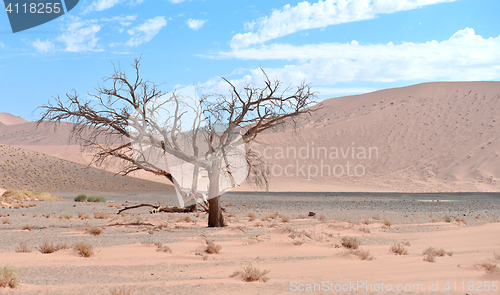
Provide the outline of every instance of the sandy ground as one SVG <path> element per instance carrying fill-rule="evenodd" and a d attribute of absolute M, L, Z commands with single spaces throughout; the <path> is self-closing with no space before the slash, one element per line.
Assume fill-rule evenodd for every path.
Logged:
<path fill-rule="evenodd" d="M 117 215 L 118 208 L 144 202 L 150 203 L 174 197 L 160 193 L 128 193 L 102 193 L 108 198 L 108 203 L 79 203 L 72 201 L 76 194 L 62 193 L 67 202 L 30 202 L 34 207 L 15 209 L 0 209 L 0 265 L 10 264 L 23 271 L 22 283 L 16 289 L 0 289 L 0 294 L 110 294 L 114 288 L 125 288 L 136 294 L 277 294 L 296 293 L 310 288 L 334 294 L 391 294 L 387 288 L 408 288 L 403 294 L 499 294 L 484 289 L 500 282 L 500 272 L 487 273 L 481 263 L 500 264 L 494 253 L 500 253 L 500 209 L 497 195 L 455 195 L 326 194 L 292 195 L 237 193 L 228 194 L 223 200 L 228 227 L 215 229 L 206 227 L 207 217 L 205 213 L 175 214 L 149 214 L 146 208 L 128 210 L 128 214 Z M 81 257 L 72 249 L 60 250 L 51 254 L 41 254 L 37 249 L 44 240 L 70 246 L 83 240 L 94 246 L 94 255 L 88 258 Z M 269 270 L 267 282 L 244 282 L 240 276 L 230 277 L 235 271 L 241 271 L 250 264 L 260 270 Z M 343 237 L 356 237 L 361 243 L 360 249 L 368 253 L 372 260 L 364 260 L 341 245 Z M 442 248 L 453 255 L 436 258 L 435 262 L 424 261 L 423 251 L 429 247 Z M 389 249 L 394 243 L 407 243 L 408 255 L 395 255 Z M 222 248 L 218 254 L 205 254 L 206 239 L 211 239 Z M 90 235 L 84 231 L 87 223 L 104 229 L 101 235 Z M 16 253 L 16 249 L 23 240 L 32 248 L 32 253 Z M 157 252 L 156 241 L 169 247 L 173 252 Z M 316 217 L 307 217 L 308 211 L 316 211 Z M 451 216 L 451 222 L 443 221 L 445 215 Z M 418 216 L 412 216 L 410 211 L 419 211 Z M 99 219 L 95 213 L 104 215 L 104 219 Z M 27 225 L 33 225 L 31 230 L 23 229 Z"/>

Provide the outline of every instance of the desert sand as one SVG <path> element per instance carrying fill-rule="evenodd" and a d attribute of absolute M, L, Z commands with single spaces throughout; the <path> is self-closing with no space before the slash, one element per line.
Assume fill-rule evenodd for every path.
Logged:
<path fill-rule="evenodd" d="M 255 192 L 255 188 L 245 183 L 222 198 L 227 228 L 207 228 L 207 213 L 150 214 L 147 208 L 133 209 L 117 215 L 119 208 L 142 203 L 177 205 L 172 188 L 164 178 L 142 173 L 125 176 L 114 175 L 121 168 L 116 161 L 105 167 L 87 167 L 92 154 L 83 152 L 75 142 L 68 142 L 71 125 L 63 122 L 54 133 L 54 125 L 44 123 L 35 129 L 35 124 L 10 114 L 0 113 L 0 190 L 22 189 L 51 192 L 67 201 L 47 201 L 3 202 L 0 206 L 0 268 L 10 264 L 24 273 L 17 288 L 0 288 L 0 294 L 113 294 L 113 290 L 128 290 L 132 294 L 276 294 L 299 293 L 370 294 L 499 294 L 500 283 L 500 238 L 499 177 L 500 131 L 497 112 L 500 106 L 500 82 L 451 82 L 424 84 L 326 100 L 314 115 L 300 118 L 301 128 L 296 134 L 286 129 L 262 135 L 253 148 L 261 152 L 270 170 L 270 193 Z M 240 272 L 250 265 L 266 273 L 267 281 L 244 282 Z M 106 196 L 107 203 L 74 202 L 74 197 L 81 194 Z M 82 241 L 92 244 L 94 251 L 90 257 L 81 257 L 72 247 Z M 45 240 L 69 248 L 42 255 L 40 249 Z M 443 250 L 443 256 L 428 258 L 422 253 L 429 247 Z M 221 247 L 218 254 L 205 253 L 209 240 Z M 347 238 L 356 238 L 361 243 L 358 249 L 349 249 Z M 352 169 L 338 176 L 330 169 L 337 166 Z M 395 245 L 408 252 L 399 256 L 389 249 Z M 30 253 L 18 253 L 23 241 Z M 90 235 L 90 228 L 103 230 L 100 235 Z M 443 192 L 491 192 L 487 194 L 462 193 L 447 194 Z"/>

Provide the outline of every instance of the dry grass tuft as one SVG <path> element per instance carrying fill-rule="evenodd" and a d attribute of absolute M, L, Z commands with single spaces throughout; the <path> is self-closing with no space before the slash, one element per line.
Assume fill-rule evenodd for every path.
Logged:
<path fill-rule="evenodd" d="M 22 271 L 20 270 L 16 270 L 15 267 L 7 265 L 6 267 L 0 268 L 0 287 L 6 287 L 15 288 L 21 281 Z"/>
<path fill-rule="evenodd" d="M 20 242 L 16 249 L 16 253 L 31 253 L 32 251 L 31 247 L 28 245 L 27 241 L 23 241 L 21 242 Z"/>
<path fill-rule="evenodd" d="M 496 253 L 495 251 L 494 256 L 494 257 L 496 260 L 500 260 L 500 253 Z"/>
<path fill-rule="evenodd" d="M 342 240 L 341 245 L 346 248 L 351 249 L 358 249 L 360 244 L 361 244 L 359 240 L 355 237 L 343 237 Z"/>
<path fill-rule="evenodd" d="M 44 243 L 40 245 L 38 250 L 42 253 L 45 254 L 49 254 L 59 250 L 65 249 L 69 249 L 69 247 L 66 243 L 62 244 L 55 245 L 51 242 L 49 242 L 46 240 L 44 240 Z"/>
<path fill-rule="evenodd" d="M 103 229 L 99 227 L 94 226 L 87 223 L 86 225 L 85 232 L 91 235 L 100 235 L 103 231 Z"/>
<path fill-rule="evenodd" d="M 384 226 L 389 227 L 393 224 L 388 220 L 384 220 Z"/>
<path fill-rule="evenodd" d="M 78 242 L 75 246 L 74 248 L 78 253 L 80 256 L 85 257 L 89 257 L 93 255 L 93 247 L 90 243 L 84 242 Z"/>
<path fill-rule="evenodd" d="M 34 225 L 30 224 L 26 224 L 23 226 L 23 230 L 26 230 L 31 231 L 34 227 Z"/>
<path fill-rule="evenodd" d="M 249 220 L 250 221 L 254 221 L 256 218 L 255 214 L 251 213 L 248 214 Z"/>
<path fill-rule="evenodd" d="M 283 223 L 285 223 L 289 222 L 289 217 L 287 216 L 281 216 L 281 219 Z"/>
<path fill-rule="evenodd" d="M 366 225 L 368 225 L 372 222 L 368 219 L 365 219 L 362 223 Z"/>
<path fill-rule="evenodd" d="M 243 280 L 243 281 L 248 282 L 260 281 L 265 282 L 269 280 L 270 279 L 266 276 L 270 271 L 271 270 L 267 270 L 261 271 L 255 267 L 250 264 L 249 266 L 243 268 L 243 271 L 236 271 L 229 277 L 234 277 L 240 274 Z"/>
<path fill-rule="evenodd" d="M 217 254 L 220 252 L 221 248 L 221 246 L 214 243 L 214 240 L 212 240 L 206 239 L 206 243 L 207 245 L 205 251 L 206 253 L 211 254 Z"/>
<path fill-rule="evenodd" d="M 326 219 L 324 215 L 321 215 L 319 219 L 321 222 L 325 222 Z"/>
<path fill-rule="evenodd" d="M 130 289 L 126 287 L 114 287 L 114 288 L 109 290 L 111 295 L 128 295 L 132 294 L 131 292 L 133 288 L 134 287 L 130 287 Z"/>
<path fill-rule="evenodd" d="M 492 273 L 499 272 L 500 270 L 497 265 L 491 263 L 485 262 L 484 262 L 479 265 L 480 266 L 485 269 L 486 272 L 488 273 Z"/>
<path fill-rule="evenodd" d="M 352 250 L 348 253 L 358 256 L 361 260 L 373 260 L 374 258 L 374 257 L 370 255 L 369 251 L 365 250 L 358 249 L 356 250 Z"/>
<path fill-rule="evenodd" d="M 111 218 L 110 214 L 101 212 L 95 212 L 94 214 L 94 218 L 97 219 L 109 219 Z"/>
<path fill-rule="evenodd" d="M 397 243 L 393 245 L 392 245 L 389 250 L 395 254 L 400 255 L 408 255 L 408 251 L 405 247 L 405 244 L 403 243 Z"/>
<path fill-rule="evenodd" d="M 4 218 L 3 220 L 3 224 L 11 224 L 10 220 L 8 218 Z"/>
<path fill-rule="evenodd" d="M 458 224 L 463 223 L 465 225 L 467 225 L 467 223 L 465 219 L 466 218 L 458 218 L 458 216 L 455 220 Z"/>
<path fill-rule="evenodd" d="M 443 249 L 437 249 L 432 247 L 428 247 L 427 249 L 423 251 L 424 259 L 424 261 L 430 262 L 434 262 L 435 261 L 435 257 L 439 256 L 440 257 L 444 256 L 447 254 L 448 256 L 452 256 L 453 254 L 453 252 L 447 252 Z"/>

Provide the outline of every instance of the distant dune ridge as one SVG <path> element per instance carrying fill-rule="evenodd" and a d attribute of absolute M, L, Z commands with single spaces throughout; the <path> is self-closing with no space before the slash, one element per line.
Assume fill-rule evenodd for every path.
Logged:
<path fill-rule="evenodd" d="M 500 191 L 500 115 L 500 82 L 435 82 L 384 90 L 366 94 L 329 99 L 322 102 L 322 109 L 310 116 L 304 116 L 300 119 L 302 127 L 294 138 L 289 130 L 263 134 L 252 147 L 261 153 L 271 174 L 270 189 L 278 191 L 373 191 L 431 192 L 442 191 Z M 0 116 L 0 143 L 32 150 L 86 165 L 90 159 L 90 155 L 81 153 L 77 145 L 67 143 L 71 124 L 62 123 L 54 135 L 52 124 L 43 124 L 35 130 L 35 123 L 2 112 Z M 14 164 L 12 158 L 6 157 L 6 151 L 18 153 L 22 152 L 3 145 L 0 163 L 4 168 Z M 165 179 L 145 173 L 135 175 L 166 183 Z M 116 172 L 117 165 L 112 165 L 108 169 Z M 252 189 L 245 183 L 240 190 Z M 35 157 L 23 150 L 27 157 Z M 31 180 L 38 181 L 32 174 Z M 42 160 L 44 155 L 36 154 Z M 23 173 L 28 173 L 28 165 Z"/>

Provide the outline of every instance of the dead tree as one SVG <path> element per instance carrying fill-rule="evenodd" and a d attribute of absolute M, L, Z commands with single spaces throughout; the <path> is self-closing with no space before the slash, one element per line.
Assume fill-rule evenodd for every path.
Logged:
<path fill-rule="evenodd" d="M 201 173 L 208 178 L 206 190 L 208 197 L 209 227 L 217 227 L 224 226 L 220 197 L 226 188 L 221 188 L 221 178 L 226 179 L 230 187 L 238 185 L 235 176 L 237 171 L 230 159 L 242 156 L 245 161 L 245 178 L 257 184 L 267 186 L 267 181 L 263 172 L 263 163 L 257 154 L 246 148 L 241 148 L 256 138 L 258 134 L 285 124 L 296 126 L 298 116 L 316 110 L 312 106 L 316 97 L 308 85 L 303 83 L 296 88 L 284 87 L 282 81 L 269 79 L 265 72 L 264 86 L 260 87 L 249 83 L 242 89 L 238 89 L 229 81 L 225 79 L 229 87 L 229 95 L 215 94 L 204 96 L 199 99 L 191 98 L 190 102 L 179 94 L 174 92 L 169 95 L 159 89 L 160 85 L 143 79 L 140 74 L 140 59 L 136 59 L 132 65 L 134 73 L 130 78 L 121 68 L 115 68 L 112 76 L 104 79 L 104 85 L 99 85 L 96 89 L 96 94 L 88 94 L 92 99 L 83 99 L 74 91 L 66 95 L 67 101 L 63 102 L 59 96 L 55 97 L 55 104 L 49 103 L 40 107 L 43 111 L 38 124 L 45 121 L 58 122 L 65 121 L 73 123 L 72 136 L 80 140 L 83 148 L 92 150 L 94 154 L 91 164 L 101 165 L 110 159 L 121 159 L 124 165 L 120 173 L 126 175 L 137 170 L 143 170 L 168 178 L 185 200 L 200 193 L 198 187 Z M 183 163 L 190 165 L 190 186 L 187 190 L 183 188 L 173 175 L 171 165 L 176 159 Z M 188 123 L 187 110 L 194 114 Z M 158 115 L 166 111 L 166 115 Z M 165 156 L 170 160 L 164 161 Z"/>

